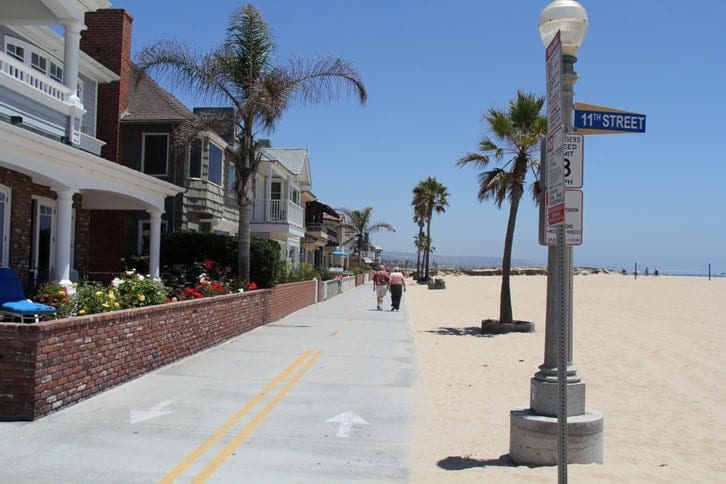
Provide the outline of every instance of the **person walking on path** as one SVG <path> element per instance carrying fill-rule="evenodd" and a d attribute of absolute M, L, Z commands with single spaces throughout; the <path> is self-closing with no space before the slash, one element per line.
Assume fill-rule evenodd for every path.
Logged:
<path fill-rule="evenodd" d="M 391 297 L 391 305 L 392 303 L 391 311 L 399 311 L 402 293 L 406 291 L 405 278 L 399 267 L 394 267 L 394 268 L 390 275 L 389 282 Z"/>
<path fill-rule="evenodd" d="M 389 273 L 386 270 L 385 265 L 380 265 L 376 271 L 373 276 L 374 287 L 373 289 L 376 294 L 377 300 L 377 309 L 382 310 L 383 301 L 387 292 L 390 279 Z"/>

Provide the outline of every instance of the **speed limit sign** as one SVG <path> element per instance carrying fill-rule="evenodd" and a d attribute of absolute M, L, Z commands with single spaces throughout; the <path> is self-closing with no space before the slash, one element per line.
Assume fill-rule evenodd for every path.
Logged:
<path fill-rule="evenodd" d="M 564 133 L 563 149 L 564 167 L 564 184 L 565 188 L 582 188 L 583 180 L 583 168 L 584 134 Z"/>

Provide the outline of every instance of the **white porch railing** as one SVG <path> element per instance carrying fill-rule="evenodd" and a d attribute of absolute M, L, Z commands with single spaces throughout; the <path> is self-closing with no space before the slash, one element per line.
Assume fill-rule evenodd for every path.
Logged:
<path fill-rule="evenodd" d="M 281 200 L 259 199 L 255 200 L 252 218 L 252 223 L 273 223 L 290 224 L 299 227 L 304 227 L 304 208 L 288 200 Z"/>
<path fill-rule="evenodd" d="M 66 102 L 72 93 L 71 89 L 61 83 L 49 78 L 45 74 L 35 71 L 30 67 L 18 61 L 5 53 L 0 52 L 0 65 L 4 74 L 13 78 L 23 83 L 46 96 L 50 97 L 62 102 Z"/>
<path fill-rule="evenodd" d="M 81 144 L 81 118 L 85 113 L 82 107 L 71 100 L 73 90 L 37 71 L 5 53 L 0 51 L 0 85 L 36 101 L 72 119 L 71 128 L 71 133 L 67 133 L 67 125 L 48 130 L 49 120 L 35 119 L 25 113 L 18 112 L 24 119 L 24 123 L 55 135 L 58 130 L 70 136 L 70 140 L 75 144 Z"/>

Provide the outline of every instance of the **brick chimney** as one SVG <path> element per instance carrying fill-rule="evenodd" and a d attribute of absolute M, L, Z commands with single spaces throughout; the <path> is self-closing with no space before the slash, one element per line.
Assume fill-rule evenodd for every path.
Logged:
<path fill-rule="evenodd" d="M 93 12 L 87 12 L 84 19 L 88 30 L 82 31 L 80 47 L 86 53 L 120 76 L 120 81 L 98 85 L 97 137 L 107 143 L 102 150 L 102 158 L 121 163 L 120 122 L 121 115 L 128 108 L 131 64 L 131 38 L 133 17 L 122 9 L 103 9 Z"/>

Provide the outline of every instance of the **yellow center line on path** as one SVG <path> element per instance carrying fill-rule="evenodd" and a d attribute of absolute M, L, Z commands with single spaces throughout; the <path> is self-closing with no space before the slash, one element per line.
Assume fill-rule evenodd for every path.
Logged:
<path fill-rule="evenodd" d="M 234 438 L 217 455 L 192 481 L 195 484 L 203 483 L 246 439 L 295 384 L 309 369 L 322 354 L 322 350 L 316 352 L 310 360 L 299 370 L 290 379 L 280 391 Z"/>
<path fill-rule="evenodd" d="M 302 362 L 312 354 L 312 350 L 306 350 L 290 365 L 277 376 L 254 397 L 241 409 L 236 413 L 212 435 L 186 457 L 171 471 L 158 482 L 162 484 L 172 483 L 178 477 L 187 469 L 205 452 L 232 429 L 245 415 L 251 411 L 254 406 L 261 402 L 266 395 L 292 373 L 295 368 L 299 366 Z M 323 353 L 319 351 L 305 368 L 306 369 Z"/>

